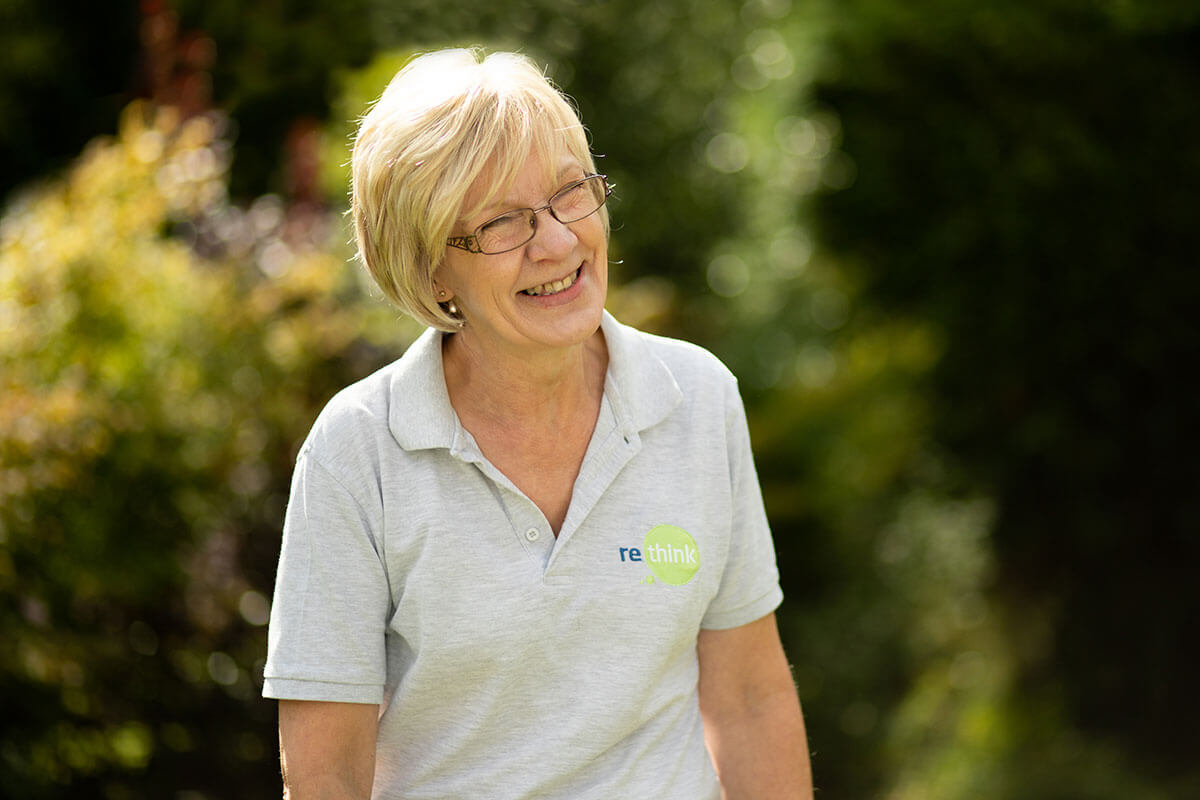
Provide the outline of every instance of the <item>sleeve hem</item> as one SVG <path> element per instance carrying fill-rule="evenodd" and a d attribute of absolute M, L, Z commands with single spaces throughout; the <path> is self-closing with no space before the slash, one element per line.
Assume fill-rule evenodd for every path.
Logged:
<path fill-rule="evenodd" d="M 373 684 L 350 684 L 305 680 L 274 678 L 265 678 L 262 694 L 265 698 L 295 700 L 304 700 L 374 704 L 381 704 L 383 700 L 383 686 Z"/>
<path fill-rule="evenodd" d="M 752 602 L 733 610 L 715 614 L 706 615 L 701 622 L 701 629 L 723 630 L 739 627 L 759 619 L 774 611 L 782 603 L 783 597 L 782 591 L 779 586 L 775 584 L 768 592 Z"/>

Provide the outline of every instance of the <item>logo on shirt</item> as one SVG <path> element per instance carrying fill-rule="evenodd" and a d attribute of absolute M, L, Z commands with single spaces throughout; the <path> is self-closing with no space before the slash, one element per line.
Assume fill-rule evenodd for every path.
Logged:
<path fill-rule="evenodd" d="M 688 583 L 699 570 L 700 558 L 698 547 L 693 537 L 686 531 L 674 525 L 663 524 L 653 527 L 645 536 L 641 548 L 619 547 L 621 561 L 645 561 L 654 575 L 645 578 L 645 583 L 652 583 L 656 580 L 672 585 L 682 585 Z"/>

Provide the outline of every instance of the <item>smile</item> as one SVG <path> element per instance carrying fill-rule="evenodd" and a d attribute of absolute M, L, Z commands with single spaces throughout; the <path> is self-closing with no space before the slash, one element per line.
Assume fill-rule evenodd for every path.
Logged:
<path fill-rule="evenodd" d="M 581 268 L 563 278 L 555 281 L 549 282 L 523 290 L 521 293 L 531 296 L 545 296 L 559 293 L 571 287 L 579 277 Z"/>

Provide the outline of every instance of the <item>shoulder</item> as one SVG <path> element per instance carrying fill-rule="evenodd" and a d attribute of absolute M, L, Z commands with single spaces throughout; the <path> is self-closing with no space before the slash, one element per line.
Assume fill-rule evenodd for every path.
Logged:
<path fill-rule="evenodd" d="M 700 381 L 710 383 L 714 381 L 723 384 L 736 384 L 736 377 L 720 359 L 702 346 L 687 341 L 639 331 L 634 332 L 643 339 L 649 352 L 659 359 L 681 382 Z"/>
<path fill-rule="evenodd" d="M 445 388 L 441 360 L 441 335 L 430 328 L 412 343 L 401 358 L 342 390 L 332 398 L 318 417 L 301 453 L 319 453 L 321 458 L 334 458 L 350 453 L 377 453 L 382 449 L 416 450 L 436 446 L 447 446 L 453 435 L 453 414 Z"/>
<path fill-rule="evenodd" d="M 623 378 L 639 383 L 645 388 L 649 388 L 667 375 L 685 398 L 716 395 L 724 397 L 737 394 L 737 380 L 731 371 L 713 354 L 703 347 L 687 341 L 642 331 L 620 323 L 608 316 L 604 329 L 610 348 L 610 354 Z"/>
<path fill-rule="evenodd" d="M 730 370 L 713 354 L 696 344 L 660 335 L 647 333 L 619 323 L 606 314 L 603 328 L 609 347 L 609 386 L 619 417 L 624 414 L 633 430 L 645 430 L 670 420 L 681 435 L 720 435 L 719 427 L 742 411 L 737 382 Z"/>
<path fill-rule="evenodd" d="M 376 449 L 381 439 L 390 438 L 388 421 L 390 414 L 392 387 L 401 362 L 396 361 L 343 389 L 331 398 L 318 415 L 300 450 L 300 458 L 314 458 L 324 466 L 333 469 L 357 461 L 364 455 Z"/>

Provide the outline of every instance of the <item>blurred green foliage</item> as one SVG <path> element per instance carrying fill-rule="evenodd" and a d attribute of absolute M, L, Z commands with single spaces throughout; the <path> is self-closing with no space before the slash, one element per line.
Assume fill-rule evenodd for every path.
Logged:
<path fill-rule="evenodd" d="M 82 64 L 67 45 L 82 34 L 49 6 L 8 0 L 0 11 L 29 35 L 0 58 L 0 105 L 22 109 L 37 86 L 84 95 L 105 80 L 98 106 L 55 134 L 66 143 L 103 130 L 68 170 L 11 195 L 0 226 L 0 696 L 0 795 L 17 798 L 260 797 L 279 792 L 273 705 L 258 698 L 270 593 L 293 454 L 320 407 L 337 389 L 398 355 L 417 330 L 384 307 L 349 260 L 345 164 L 354 120 L 411 52 L 452 43 L 518 47 L 533 55 L 577 102 L 614 184 L 611 309 L 626 322 L 705 343 L 740 375 L 787 597 L 779 619 L 807 715 L 819 792 L 849 798 L 1167 798 L 1197 793 L 1186 714 L 1199 702 L 1173 649 L 1197 611 L 1184 571 L 1197 560 L 1189 364 L 1197 349 L 1194 209 L 1200 174 L 1195 97 L 1200 93 L 1196 13 L 1188 3 L 744 0 L 707 3 L 407 1 L 176 2 L 178 17 L 138 31 L 131 16 L 94 14 L 96 74 L 55 76 L 54 64 Z M 159 78 L 113 88 L 105 46 L 139 40 L 179 47 Z M 64 145 L 37 141 L 27 114 L 9 136 L 32 166 L 53 167 Z M 159 97 L 115 114 L 121 92 Z M 220 112 L 191 113 L 210 87 Z"/>
<path fill-rule="evenodd" d="M 273 710 L 256 697 L 265 644 L 263 631 L 290 465 L 315 408 L 341 385 L 384 361 L 368 329 L 380 316 L 354 307 L 358 278 L 347 266 L 340 222 L 327 213 L 288 217 L 270 196 L 243 210 L 226 201 L 227 143 L 218 137 L 222 118 L 210 114 L 183 121 L 172 109 L 136 104 L 125 110 L 117 137 L 93 142 L 65 176 L 26 192 L 11 204 L 0 227 L 0 591 L 8 600 L 0 608 L 5 644 L 0 657 L 5 723 L 0 752 L 0 784 L 8 797 L 161 796 L 168 787 L 205 788 L 222 797 L 261 797 L 273 782 Z"/>
<path fill-rule="evenodd" d="M 821 205 L 822 237 L 861 270 L 868 304 L 918 316 L 941 329 L 947 347 L 930 380 L 934 437 L 952 457 L 961 478 L 994 497 L 998 514 L 991 534 L 998 567 L 995 593 L 1005 608 L 1022 704 L 1055 707 L 1088 737 L 1128 753 L 1144 775 L 1169 775 L 1195 786 L 1194 741 L 1183 722 L 1200 712 L 1200 698 L 1178 646 L 1200 611 L 1188 566 L 1200 561 L 1200 505 L 1197 500 L 1195 381 L 1188 366 L 1200 351 L 1200 284 L 1191 268 L 1200 245 L 1195 219 L 1200 180 L 1200 108 L 1200 9 L 1190 3 L 1017 2 L 994 7 L 942 2 L 894 4 L 850 2 L 830 43 L 839 60 L 818 92 L 842 115 L 846 151 L 858 164 L 856 186 Z"/>

